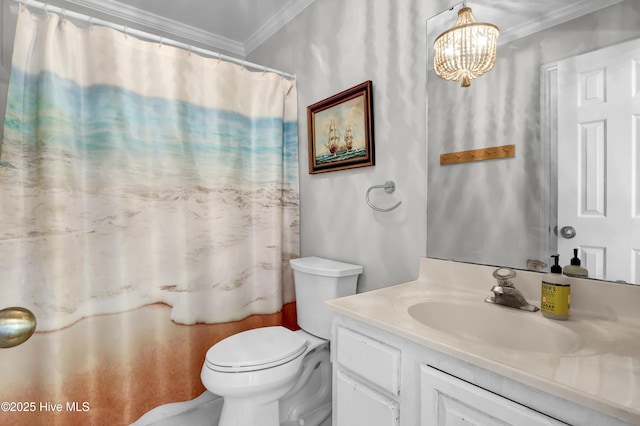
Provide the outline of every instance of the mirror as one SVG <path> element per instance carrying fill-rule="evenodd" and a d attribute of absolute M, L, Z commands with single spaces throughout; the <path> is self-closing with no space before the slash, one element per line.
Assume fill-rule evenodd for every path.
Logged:
<path fill-rule="evenodd" d="M 427 256 L 473 263 L 549 271 L 539 263 L 551 264 L 551 255 L 559 252 L 561 267 L 569 264 L 575 247 L 590 278 L 640 283 L 640 246 L 623 249 L 621 256 L 605 243 L 584 242 L 581 238 L 596 230 L 602 230 L 611 240 L 640 244 L 640 231 L 635 222 L 640 222 L 640 177 L 631 168 L 640 166 L 640 94 L 633 102 L 635 110 L 622 125 L 614 125 L 616 118 L 603 119 L 601 127 L 572 124 L 565 111 L 569 97 L 564 95 L 568 87 L 583 87 L 586 96 L 598 97 L 603 88 L 602 73 L 582 72 L 579 78 L 566 70 L 575 68 L 574 57 L 637 39 L 640 46 L 640 2 L 632 0 L 585 1 L 581 0 L 525 1 L 476 0 L 467 2 L 477 21 L 493 23 L 500 28 L 496 65 L 486 74 L 471 81 L 471 87 L 461 88 L 460 83 L 445 81 L 436 75 L 431 67 L 433 42 L 437 35 L 453 26 L 462 3 L 428 20 L 427 133 Z M 515 157 L 441 165 L 440 154 L 515 144 Z M 605 226 L 595 219 L 612 216 L 612 204 L 629 197 L 628 211 L 637 211 L 630 230 L 628 223 L 616 227 L 617 219 Z M 632 176 L 624 184 L 606 185 L 613 171 L 626 164 Z M 581 221 L 570 224 L 559 211 L 566 200 L 570 200 Z M 639 52 L 631 64 L 636 92 L 640 93 L 640 56 Z M 614 128 L 629 128 L 628 141 L 625 145 L 607 132 Z M 614 159 L 614 145 L 623 145 L 629 149 L 624 159 Z M 557 237 L 553 230 L 569 235 L 567 226 L 574 226 L 576 236 L 573 240 Z M 623 264 L 624 274 L 613 272 L 615 262 Z M 575 163 L 589 166 L 587 171 L 578 172 Z M 615 73 L 618 64 L 603 72 Z"/>

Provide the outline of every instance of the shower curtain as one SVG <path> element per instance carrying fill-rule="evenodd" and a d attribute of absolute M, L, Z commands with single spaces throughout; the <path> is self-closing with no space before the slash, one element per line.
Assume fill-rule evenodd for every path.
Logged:
<path fill-rule="evenodd" d="M 0 159 L 0 299 L 4 306 L 25 306 L 36 314 L 39 332 L 57 331 L 102 314 L 116 314 L 159 303 L 169 306 L 172 324 L 219 323 L 237 321 L 254 314 L 273 314 L 294 300 L 293 279 L 288 260 L 299 255 L 298 214 L 297 112 L 295 83 L 274 73 L 252 72 L 239 66 L 158 43 L 147 42 L 105 27 L 82 28 L 52 13 L 41 17 L 21 7 L 15 41 Z M 87 336 L 111 339 L 117 334 L 130 334 L 139 320 L 119 320 L 122 326 L 103 330 L 88 327 Z M 205 348 L 216 342 L 205 336 L 197 346 Z M 202 363 L 204 353 L 190 354 L 194 364 Z M 74 353 L 86 351 L 81 338 Z M 193 346 L 188 338 L 180 344 Z"/>
<path fill-rule="evenodd" d="M 6 303 L 27 303 L 35 309 L 41 331 L 59 329 L 89 315 L 117 312 L 160 301 L 173 306 L 172 319 L 182 324 L 233 321 L 251 314 L 278 312 L 291 290 L 289 281 L 283 282 L 283 266 L 298 250 L 296 225 L 297 207 L 297 144 L 295 83 L 272 73 L 251 72 L 233 64 L 204 58 L 176 48 L 139 40 L 108 28 L 81 29 L 53 14 L 41 19 L 24 10 L 20 15 L 14 51 L 1 157 L 2 237 L 0 244 L 0 274 L 3 284 L 0 297 Z"/>

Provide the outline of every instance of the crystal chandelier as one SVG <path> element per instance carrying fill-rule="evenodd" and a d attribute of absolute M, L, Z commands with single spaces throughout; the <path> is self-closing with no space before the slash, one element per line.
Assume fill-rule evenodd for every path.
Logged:
<path fill-rule="evenodd" d="M 456 24 L 450 29 L 445 31 L 436 38 L 434 44 L 434 69 L 437 75 L 447 80 L 454 81 L 462 81 L 462 87 L 469 87 L 472 79 L 479 77 L 493 68 L 496 57 L 497 40 L 499 33 L 498 27 L 488 23 L 476 23 L 471 8 L 466 7 L 466 1 L 459 11 Z"/>

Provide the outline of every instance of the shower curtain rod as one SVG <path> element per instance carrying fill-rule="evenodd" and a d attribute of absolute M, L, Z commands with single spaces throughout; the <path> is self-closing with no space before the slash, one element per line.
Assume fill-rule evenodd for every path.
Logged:
<path fill-rule="evenodd" d="M 65 9 L 34 0 L 12 0 L 22 5 L 61 15 L 63 19 L 68 18 L 87 22 L 91 25 L 98 25 L 114 29 L 122 32 L 126 35 L 131 35 L 133 36 L 186 50 L 208 57 L 211 57 L 240 65 L 245 68 L 250 68 L 259 71 L 276 73 L 285 78 L 290 79 L 295 79 L 295 75 L 261 65 L 253 63 L 216 52 L 194 46 L 181 42 L 146 32 L 130 28 L 128 26 L 117 24 Z"/>

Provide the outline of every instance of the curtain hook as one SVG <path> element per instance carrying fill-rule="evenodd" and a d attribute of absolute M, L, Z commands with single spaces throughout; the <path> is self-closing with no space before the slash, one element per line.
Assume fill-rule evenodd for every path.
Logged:
<path fill-rule="evenodd" d="M 128 38 L 128 33 L 127 35 L 128 27 L 129 26 L 124 26 L 124 32 L 123 30 L 125 40 L 129 39 Z"/>
<path fill-rule="evenodd" d="M 67 19 L 66 17 L 66 13 L 67 13 L 66 9 L 63 9 L 61 14 L 62 16 L 62 22 L 65 23 Z"/>
<path fill-rule="evenodd" d="M 217 53 L 217 64 L 219 64 L 221 60 L 221 54 L 219 53 Z"/>
<path fill-rule="evenodd" d="M 263 66 L 263 75 L 265 75 L 267 71 L 267 67 L 265 66 Z"/>
<path fill-rule="evenodd" d="M 161 48 L 163 44 L 163 36 L 160 36 L 159 44 L 159 48 Z"/>
<path fill-rule="evenodd" d="M 192 45 L 188 45 L 188 53 L 190 57 L 192 54 Z"/>

